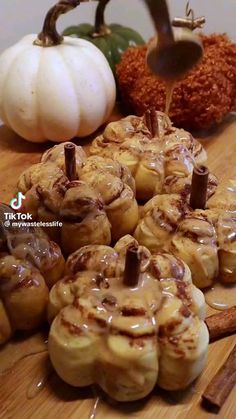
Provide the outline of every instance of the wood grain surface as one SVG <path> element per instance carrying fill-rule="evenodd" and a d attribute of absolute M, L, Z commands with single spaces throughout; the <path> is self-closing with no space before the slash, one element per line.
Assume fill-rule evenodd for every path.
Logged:
<path fill-rule="evenodd" d="M 53 373 L 49 378 L 43 390 L 32 400 L 27 399 L 27 389 L 39 370 L 42 371 L 46 364 L 46 353 L 42 353 L 25 358 L 17 363 L 15 367 L 6 374 L 0 377 L 0 419 L 26 419 L 30 418 L 37 419 L 89 419 L 95 400 L 92 389 L 75 389 L 65 384 Z M 150 419 L 197 419 L 208 419 L 212 418 L 229 419 L 236 419 L 236 387 L 231 393 L 227 401 L 218 415 L 207 412 L 201 407 L 201 394 L 211 379 L 227 357 L 235 342 L 235 335 L 223 339 L 210 345 L 207 365 L 202 375 L 190 388 L 183 392 L 169 393 L 156 388 L 151 396 L 140 402 L 124 404 L 118 403 L 109 403 L 103 400 L 99 401 L 96 415 L 96 419 L 120 419 L 125 418 Z M 32 164 L 38 162 L 41 154 L 46 149 L 53 144 L 34 144 L 28 143 L 19 138 L 3 125 L 0 129 L 0 201 L 8 203 L 14 195 L 17 180 L 21 172 Z M 219 127 L 210 133 L 201 136 L 201 140 L 208 152 L 210 170 L 222 179 L 236 178 L 236 117 L 232 115 Z M 112 117 L 117 118 L 117 113 Z M 83 140 L 77 143 L 83 144 Z M 209 309 L 209 313 L 214 311 Z"/>

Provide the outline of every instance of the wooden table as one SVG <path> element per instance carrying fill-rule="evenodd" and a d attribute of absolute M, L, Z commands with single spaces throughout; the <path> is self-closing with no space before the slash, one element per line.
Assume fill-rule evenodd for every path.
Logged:
<path fill-rule="evenodd" d="M 30 382 L 34 379 L 36 369 L 45 362 L 45 354 L 37 354 L 22 360 L 6 375 L 0 378 L 0 419 L 16 419 L 23 418 L 44 419 L 85 419 L 89 418 L 94 401 L 91 389 L 82 390 L 73 388 L 65 384 L 54 373 L 42 391 L 35 399 L 27 400 L 26 392 Z M 96 419 L 119 419 L 123 418 L 152 419 L 187 419 L 191 418 L 206 419 L 215 418 L 216 415 L 203 410 L 200 404 L 201 394 L 203 390 L 214 375 L 219 367 L 227 357 L 235 342 L 235 335 L 223 339 L 210 345 L 207 365 L 202 375 L 192 387 L 184 392 L 173 394 L 156 389 L 147 400 L 135 403 L 111 405 L 102 401 L 98 406 Z M 48 143 L 39 145 L 28 143 L 20 139 L 4 126 L 0 128 L 0 200 L 7 203 L 14 196 L 16 183 L 21 172 L 32 164 L 38 162 L 41 153 L 52 144 Z M 201 138 L 201 140 L 208 152 L 209 160 L 209 167 L 217 176 L 225 178 L 236 178 L 236 117 L 231 115 L 220 127 L 209 135 Z M 236 419 L 236 389 L 235 387 L 217 418 Z"/>

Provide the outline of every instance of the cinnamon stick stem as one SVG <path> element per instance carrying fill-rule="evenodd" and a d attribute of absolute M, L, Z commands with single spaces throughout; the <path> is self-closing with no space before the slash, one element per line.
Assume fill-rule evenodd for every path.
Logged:
<path fill-rule="evenodd" d="M 194 209 L 205 209 L 206 202 L 207 196 L 207 191 L 208 181 L 209 171 L 207 167 L 204 166 L 194 167 L 192 178 L 191 192 L 190 201 L 190 206 Z"/>
<path fill-rule="evenodd" d="M 203 402 L 209 407 L 220 409 L 223 405 L 231 391 L 236 383 L 236 344 L 228 357 L 226 361 L 209 384 L 204 392 L 202 396 Z"/>
<path fill-rule="evenodd" d="M 76 149 L 74 144 L 72 143 L 67 143 L 69 144 L 65 144 L 64 148 L 65 160 L 65 166 L 66 176 L 68 177 L 69 181 L 72 181 L 77 180 L 76 165 Z"/>
<path fill-rule="evenodd" d="M 138 251 L 138 248 L 134 246 L 127 248 L 125 267 L 123 282 L 124 284 L 125 285 L 130 287 L 135 286 L 138 284 L 140 269 L 140 264 L 141 262 Z"/>
<path fill-rule="evenodd" d="M 229 335 L 236 331 L 236 307 L 232 307 L 216 314 L 214 314 L 210 316 L 205 319 L 205 322 L 208 328 L 209 333 L 211 342 L 221 338 L 222 337 Z"/>
<path fill-rule="evenodd" d="M 144 116 L 145 123 L 147 127 L 151 134 L 152 138 L 153 138 L 157 135 L 159 130 L 158 123 L 158 119 L 156 114 L 156 110 L 153 108 L 149 109 L 145 112 L 145 118 Z"/>

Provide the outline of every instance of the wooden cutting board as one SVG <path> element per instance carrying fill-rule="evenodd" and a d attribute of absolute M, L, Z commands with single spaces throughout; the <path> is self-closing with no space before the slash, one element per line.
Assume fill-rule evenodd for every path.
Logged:
<path fill-rule="evenodd" d="M 42 391 L 33 399 L 29 400 L 26 395 L 30 384 L 37 376 L 39 370 L 43 370 L 45 362 L 45 353 L 41 353 L 26 358 L 17 363 L 8 373 L 0 377 L 0 419 L 26 419 L 30 418 L 37 419 L 90 419 L 95 400 L 91 389 L 75 389 L 62 382 L 55 373 L 51 375 Z M 236 387 L 232 392 L 221 411 L 218 415 L 206 412 L 201 406 L 200 402 L 202 393 L 208 383 L 215 374 L 220 365 L 224 362 L 236 341 L 235 336 L 230 336 L 210 345 L 207 365 L 202 375 L 190 388 L 183 392 L 169 393 L 155 389 L 151 396 L 144 401 L 125 404 L 117 403 L 110 404 L 104 401 L 99 401 L 96 412 L 96 419 L 120 419 L 124 418 L 151 419 L 196 419 L 208 419 L 213 418 L 236 419 Z M 20 139 L 3 125 L 0 129 L 0 201 L 8 203 L 14 195 L 17 179 L 23 170 L 39 160 L 41 153 L 52 145 L 51 143 L 40 145 L 28 143 Z M 221 178 L 236 178 L 236 117 L 232 114 L 217 130 L 202 136 L 201 141 L 208 152 L 210 170 Z M 118 115 L 114 114 L 112 119 L 117 119 Z M 214 312 L 210 308 L 209 313 Z"/>

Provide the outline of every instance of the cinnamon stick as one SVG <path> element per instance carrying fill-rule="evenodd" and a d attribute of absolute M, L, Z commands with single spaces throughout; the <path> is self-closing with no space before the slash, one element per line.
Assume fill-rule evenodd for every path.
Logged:
<path fill-rule="evenodd" d="M 236 383 L 236 344 L 228 357 L 226 361 L 209 384 L 204 392 L 202 396 L 203 401 L 206 407 L 210 408 L 208 407 L 219 409 L 222 407 L 228 396 Z"/>
<path fill-rule="evenodd" d="M 123 282 L 125 285 L 130 287 L 135 286 L 138 284 L 140 270 L 140 266 L 141 262 L 138 250 L 138 247 L 134 246 L 130 246 L 127 250 L 126 255 L 125 268 Z"/>
<path fill-rule="evenodd" d="M 233 333 L 236 332 L 236 307 L 232 307 L 216 314 L 214 314 L 210 316 L 205 319 L 205 322 L 208 328 L 209 333 L 211 342 Z"/>
<path fill-rule="evenodd" d="M 77 180 L 76 165 L 76 149 L 74 144 L 72 143 L 68 143 L 64 145 L 65 162 L 65 166 L 66 176 L 68 177 L 69 181 L 72 181 Z"/>
<path fill-rule="evenodd" d="M 150 108 L 152 109 L 149 109 L 145 112 L 144 117 L 145 124 L 150 132 L 153 139 L 157 134 L 158 132 L 158 119 L 156 114 L 156 110 L 154 108 Z"/>
<path fill-rule="evenodd" d="M 206 202 L 207 196 L 207 191 L 208 181 L 209 171 L 207 167 L 203 166 L 199 166 L 199 167 L 194 168 L 192 178 L 191 192 L 190 201 L 190 206 L 194 209 L 205 209 Z"/>

